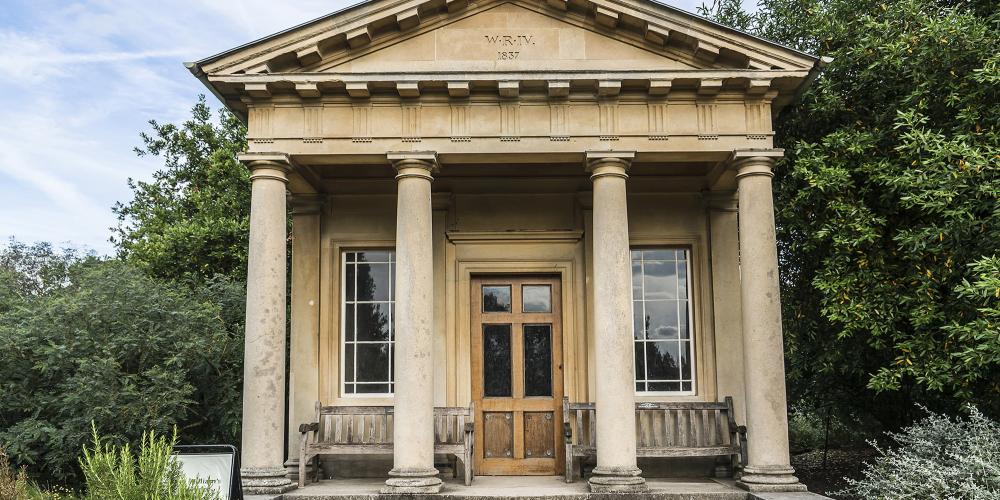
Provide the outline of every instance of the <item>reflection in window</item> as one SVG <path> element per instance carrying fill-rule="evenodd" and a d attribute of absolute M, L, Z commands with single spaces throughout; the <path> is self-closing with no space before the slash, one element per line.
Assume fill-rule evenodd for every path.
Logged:
<path fill-rule="evenodd" d="M 633 335 L 635 342 L 636 392 L 694 392 L 694 378 L 692 365 L 693 341 L 689 316 L 690 307 L 688 275 L 689 263 L 689 252 L 684 249 L 637 249 L 632 251 L 633 295 Z"/>
<path fill-rule="evenodd" d="M 524 351 L 524 390 L 525 396 L 552 396 L 551 325 L 547 324 L 523 325 Z"/>
<path fill-rule="evenodd" d="M 512 393 L 512 377 L 511 324 L 499 324 L 493 325 L 483 324 L 483 379 L 484 397 L 511 397 Z"/>
<path fill-rule="evenodd" d="M 482 288 L 483 312 L 511 312 L 511 285 L 484 285 Z"/>
<path fill-rule="evenodd" d="M 551 285 L 522 285 L 522 311 L 526 313 L 548 313 L 552 311 L 551 296 Z"/>
<path fill-rule="evenodd" d="M 394 340 L 394 251 L 349 251 L 343 253 L 343 326 L 342 330 L 343 350 L 343 394 L 390 394 L 394 392 L 393 362 Z"/>

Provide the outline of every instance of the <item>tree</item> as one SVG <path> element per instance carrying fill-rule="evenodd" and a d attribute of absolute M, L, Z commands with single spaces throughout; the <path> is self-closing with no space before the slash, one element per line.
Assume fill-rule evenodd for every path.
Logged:
<path fill-rule="evenodd" d="M 874 414 L 891 426 L 908 422 L 909 401 L 920 400 L 932 407 L 955 409 L 960 402 L 974 402 L 990 413 L 1000 413 L 1000 327 L 997 322 L 1000 292 L 995 283 L 1000 242 L 1000 13 L 993 1 L 763 0 L 756 14 L 742 12 L 729 0 L 703 12 L 775 41 L 834 59 L 803 97 L 780 117 L 776 140 L 787 156 L 776 168 L 776 215 L 782 271 L 784 316 L 791 390 L 799 396 L 828 400 L 827 391 L 841 391 L 841 401 Z"/>
<path fill-rule="evenodd" d="M 243 284 L 217 278 L 194 290 L 183 284 L 156 280 L 128 262 L 56 254 L 48 247 L 15 247 L 0 253 L 0 290 L 9 287 L 16 292 L 4 295 L 0 310 L 0 442 L 17 464 L 28 465 L 32 477 L 71 484 L 79 482 L 77 456 L 90 434 L 91 422 L 113 433 L 114 440 L 137 444 L 145 431 L 169 432 L 176 424 L 184 441 L 234 443 L 239 433 L 242 338 L 241 321 L 225 313 L 243 308 L 235 303 L 243 300 Z M 38 267 L 9 264 L 41 261 L 65 272 L 37 273 Z"/>
<path fill-rule="evenodd" d="M 192 118 L 179 125 L 149 121 L 153 132 L 140 134 L 145 146 L 136 150 L 137 154 L 163 157 L 164 169 L 157 171 L 150 182 L 129 180 L 133 193 L 133 200 L 116 204 L 113 209 L 119 220 L 112 239 L 118 248 L 119 256 L 143 269 L 152 276 L 202 283 L 217 274 L 245 282 L 247 257 L 250 203 L 250 183 L 248 170 L 235 157 L 246 148 L 246 129 L 230 111 L 222 110 L 215 123 L 203 95 L 192 109 Z"/>

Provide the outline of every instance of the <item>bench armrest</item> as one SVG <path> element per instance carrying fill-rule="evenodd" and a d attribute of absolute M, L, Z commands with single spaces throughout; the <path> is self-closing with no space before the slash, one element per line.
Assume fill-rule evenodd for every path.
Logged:
<path fill-rule="evenodd" d="M 564 422 L 563 427 L 563 433 L 566 440 L 566 443 L 570 443 L 572 438 L 572 430 L 571 426 L 569 422 Z"/>
<path fill-rule="evenodd" d="M 474 431 L 475 426 L 473 422 L 466 422 L 464 425 L 464 433 L 468 434 L 472 434 Z"/>
<path fill-rule="evenodd" d="M 299 433 L 317 432 L 319 428 L 319 422 L 313 422 L 311 423 L 306 423 L 300 424 L 299 429 Z"/>

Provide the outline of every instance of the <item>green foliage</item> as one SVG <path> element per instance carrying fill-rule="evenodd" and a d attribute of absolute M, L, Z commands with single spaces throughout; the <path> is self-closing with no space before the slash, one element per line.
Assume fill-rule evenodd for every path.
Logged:
<path fill-rule="evenodd" d="M 907 422 L 912 399 L 951 409 L 970 401 L 993 413 L 1000 411 L 1000 339 L 997 322 L 1000 300 L 994 292 L 1000 241 L 1000 11 L 993 2 L 910 0 L 887 2 L 875 0 L 764 0 L 749 20 L 733 13 L 732 0 L 704 12 L 741 25 L 764 37 L 834 59 L 798 103 L 787 109 L 778 121 L 777 145 L 786 148 L 786 158 L 776 169 L 776 210 L 782 271 L 785 329 L 793 397 L 840 401 L 894 424 Z"/>
<path fill-rule="evenodd" d="M 789 416 L 789 438 L 791 450 L 793 454 L 817 450 L 825 450 L 833 448 L 856 448 L 865 447 L 865 438 L 877 434 L 878 425 L 865 416 L 850 413 L 850 409 L 836 408 L 829 406 L 819 408 L 806 402 L 793 403 Z"/>
<path fill-rule="evenodd" d="M 238 281 L 245 281 L 249 228 L 250 184 L 248 171 L 235 157 L 246 148 L 246 129 L 234 115 L 223 109 L 216 122 L 212 122 L 212 113 L 202 96 L 192 110 L 192 118 L 179 125 L 150 122 L 153 132 L 141 134 L 145 147 L 136 149 L 137 155 L 162 157 L 165 169 L 157 171 L 150 182 L 129 180 L 134 199 L 125 203 L 117 203 L 113 209 L 119 220 L 113 241 L 118 247 L 119 255 L 140 267 L 153 276 L 199 283 L 220 274 Z"/>
<path fill-rule="evenodd" d="M 219 497 L 204 481 L 185 478 L 179 463 L 171 453 L 177 441 L 176 428 L 170 441 L 152 432 L 143 433 L 140 452 L 137 458 L 127 443 L 119 447 L 102 441 L 94 427 L 92 431 L 92 445 L 90 449 L 84 448 L 80 463 L 86 482 L 87 495 L 83 498 L 90 500 L 210 500 Z"/>
<path fill-rule="evenodd" d="M 901 432 L 888 435 L 895 444 L 894 448 L 886 449 L 875 445 L 879 456 L 874 462 L 867 463 L 861 480 L 848 479 L 848 488 L 838 494 L 853 498 L 886 500 L 907 499 L 1000 499 L 1000 441 L 996 440 L 1000 432 L 1000 425 L 984 416 L 974 408 L 970 408 L 968 418 L 951 418 L 933 413 Z"/>
<path fill-rule="evenodd" d="M 197 289 L 154 280 L 129 263 L 55 254 L 47 246 L 27 247 L 16 244 L 0 253 L 0 278 L 22 286 L 4 297 L 0 312 L 0 442 L 18 465 L 27 465 L 31 477 L 75 485 L 79 480 L 76 454 L 88 437 L 91 423 L 114 431 L 112 440 L 137 443 L 147 428 L 164 434 L 177 424 L 183 439 L 195 442 L 235 442 L 239 429 L 239 399 L 242 371 L 242 321 L 234 311 L 242 311 L 243 284 L 216 277 Z M 46 266 L 17 265 L 26 262 L 46 262 Z M 50 273 L 37 273 L 40 268 L 62 270 Z"/>

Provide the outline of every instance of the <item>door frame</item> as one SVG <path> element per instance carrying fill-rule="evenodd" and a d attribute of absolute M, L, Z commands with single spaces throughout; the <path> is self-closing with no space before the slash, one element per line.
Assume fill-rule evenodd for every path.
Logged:
<path fill-rule="evenodd" d="M 469 330 L 470 387 L 475 408 L 474 461 L 479 475 L 557 475 L 564 469 L 565 451 L 562 433 L 562 400 L 565 393 L 564 348 L 565 343 L 564 312 L 565 297 L 563 273 L 494 273 L 470 273 L 468 303 L 470 315 Z M 480 394 L 483 390 L 482 339 L 482 324 L 511 323 L 511 380 L 512 398 L 504 398 L 499 401 L 486 399 Z M 552 396 L 539 401 L 524 397 L 514 399 L 513 395 L 523 392 L 523 326 L 550 321 L 550 360 L 552 372 Z M 484 440 L 485 412 L 492 411 L 513 413 L 511 436 L 513 447 L 511 458 L 491 458 L 487 473 Z M 526 415 L 531 412 L 551 412 L 552 445 L 553 451 L 551 458 L 530 458 L 526 456 L 524 443 Z M 532 315 L 545 313 L 522 313 L 521 287 L 534 283 L 550 285 L 552 290 L 552 308 L 546 319 L 532 322 Z M 485 317 L 481 309 L 481 286 L 492 284 L 511 284 L 511 313 L 500 313 L 503 319 Z"/>

